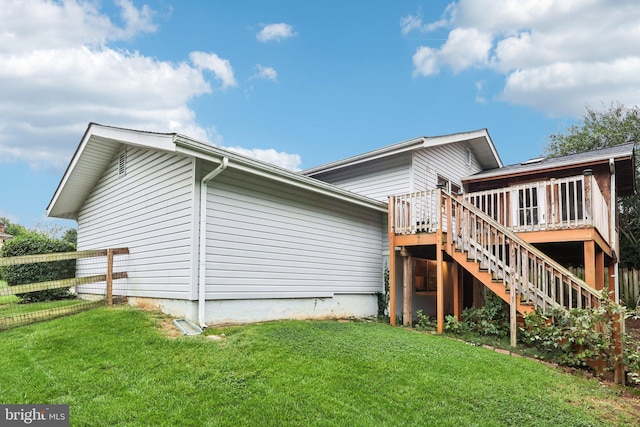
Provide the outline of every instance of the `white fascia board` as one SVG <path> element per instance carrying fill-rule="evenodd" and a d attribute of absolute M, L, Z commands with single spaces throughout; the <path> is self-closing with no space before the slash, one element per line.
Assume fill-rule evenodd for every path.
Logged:
<path fill-rule="evenodd" d="M 102 125 L 94 123 L 90 123 L 87 128 L 56 190 L 45 211 L 47 216 L 49 216 L 53 208 L 58 201 L 61 194 L 70 177 L 71 177 L 78 163 L 83 158 L 83 154 L 88 144 L 96 137 L 118 141 L 124 144 L 134 146 L 146 148 L 151 148 L 174 152 L 175 148 L 174 138 L 176 134 L 163 134 L 126 129 Z M 94 171 L 97 173 L 102 173 L 102 171 Z"/>
<path fill-rule="evenodd" d="M 113 127 L 96 124 L 91 124 L 89 129 L 90 135 L 122 142 L 124 144 L 136 147 L 157 149 L 170 152 L 175 152 L 175 143 L 176 133 L 158 133 L 135 130 Z"/>
<path fill-rule="evenodd" d="M 219 164 L 224 156 L 229 159 L 228 167 L 296 187 L 309 191 L 382 212 L 387 213 L 387 204 L 340 188 L 277 166 L 235 153 L 231 151 L 200 142 L 178 135 L 176 139 L 176 152 Z"/>
<path fill-rule="evenodd" d="M 315 167 L 307 169 L 301 172 L 304 176 L 309 176 L 342 168 L 346 166 L 350 166 L 370 161 L 390 156 L 410 151 L 424 146 L 425 140 L 424 136 L 392 145 L 362 154 Z"/>
<path fill-rule="evenodd" d="M 425 148 L 481 138 L 485 139 L 489 148 L 499 167 L 504 166 L 486 129 L 432 137 L 419 137 L 355 156 L 312 168 L 302 171 L 303 175 L 311 176 L 320 173 L 328 172 L 334 170 L 402 153 L 414 150 L 420 148 Z"/>
<path fill-rule="evenodd" d="M 84 134 L 79 145 L 74 154 L 60 182 L 57 187 L 55 192 L 46 209 L 46 215 L 49 216 L 52 209 L 58 200 L 61 193 L 79 160 L 89 141 L 91 136 L 90 130 L 92 125 L 90 124 Z"/>

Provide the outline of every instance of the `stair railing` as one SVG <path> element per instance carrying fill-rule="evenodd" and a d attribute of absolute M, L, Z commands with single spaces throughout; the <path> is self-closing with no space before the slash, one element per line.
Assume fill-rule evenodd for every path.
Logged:
<path fill-rule="evenodd" d="M 567 308 L 597 307 L 600 303 L 599 293 L 558 263 L 471 204 L 461 198 L 454 197 L 445 191 L 441 191 L 442 204 L 451 214 L 444 216 L 451 222 L 447 225 L 448 235 L 447 250 L 464 251 L 468 259 L 479 263 L 480 268 L 489 272 L 494 280 L 503 282 L 508 292 L 516 292 L 522 303 L 530 304 L 545 311 L 549 308 L 560 306 Z"/>

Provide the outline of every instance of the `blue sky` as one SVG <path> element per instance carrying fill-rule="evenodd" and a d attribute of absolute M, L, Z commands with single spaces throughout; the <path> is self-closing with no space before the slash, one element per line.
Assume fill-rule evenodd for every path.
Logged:
<path fill-rule="evenodd" d="M 640 6 L 635 0 L 529 1 L 520 0 L 390 1 L 353 2 L 329 0 L 320 1 L 70 0 L 0 0 L 0 208 L 0 215 L 30 227 L 52 223 L 43 213 L 89 121 L 156 132 L 177 132 L 294 169 L 303 169 L 419 136 L 431 136 L 487 128 L 505 164 L 516 163 L 540 155 L 550 134 L 560 132 L 581 118 L 586 104 L 597 108 L 615 102 L 637 106 L 640 93 Z M 54 221 L 64 226 L 75 226 L 72 221 Z"/>

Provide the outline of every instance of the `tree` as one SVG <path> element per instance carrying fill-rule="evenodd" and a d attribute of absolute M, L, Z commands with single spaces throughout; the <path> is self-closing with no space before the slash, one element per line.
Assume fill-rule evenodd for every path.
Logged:
<path fill-rule="evenodd" d="M 546 154 L 552 157 L 583 152 L 585 151 L 614 146 L 630 142 L 640 142 L 640 108 L 636 106 L 628 108 L 619 103 L 609 105 L 608 109 L 603 103 L 602 110 L 597 110 L 587 105 L 582 123 L 571 125 L 565 132 L 550 135 L 549 142 L 545 148 Z M 619 201 L 620 214 L 619 218 L 620 248 L 619 260 L 626 267 L 640 268 L 640 195 L 634 194 Z M 639 188 L 638 179 L 640 174 L 636 173 L 636 187 Z M 635 169 L 638 170 L 638 162 Z"/>
<path fill-rule="evenodd" d="M 0 217 L 0 222 L 4 223 L 5 225 L 5 233 L 9 234 L 15 237 L 16 237 L 22 234 L 25 234 L 27 231 L 26 227 L 23 226 L 19 224 L 15 224 L 13 223 L 8 219 L 4 217 Z"/>
<path fill-rule="evenodd" d="M 65 231 L 62 235 L 61 239 L 72 244 L 73 244 L 75 248 L 77 245 L 77 229 L 73 228 L 69 228 L 65 230 Z"/>

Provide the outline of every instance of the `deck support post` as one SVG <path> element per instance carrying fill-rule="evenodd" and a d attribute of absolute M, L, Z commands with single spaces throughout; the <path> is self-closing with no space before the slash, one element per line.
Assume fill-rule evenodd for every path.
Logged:
<path fill-rule="evenodd" d="M 437 322 L 437 333 L 442 334 L 444 330 L 444 292 L 443 249 L 443 221 L 444 219 L 443 210 L 447 208 L 446 203 L 443 203 L 444 199 L 443 191 L 439 190 L 438 227 L 436 231 L 436 260 L 437 270 L 436 274 L 437 280 L 437 290 L 436 294 L 437 304 L 437 310 L 436 314 Z M 447 220 L 451 217 L 449 213 L 447 213 Z"/>
<path fill-rule="evenodd" d="M 595 290 L 603 290 L 605 283 L 605 255 L 604 251 L 599 248 L 596 248 L 595 261 Z"/>
<path fill-rule="evenodd" d="M 407 248 L 403 247 L 400 254 L 403 256 L 403 326 L 412 326 L 412 304 L 413 282 L 413 260 Z"/>
<path fill-rule="evenodd" d="M 388 228 L 389 250 L 389 315 L 390 325 L 395 326 L 396 324 L 396 300 L 397 302 L 396 293 L 396 262 L 395 239 L 395 206 L 396 204 L 394 196 L 390 196 L 388 200 Z"/>
<path fill-rule="evenodd" d="M 454 315 L 459 322 L 461 319 L 463 300 L 463 296 L 462 281 L 460 277 L 461 271 L 457 262 L 453 262 L 452 266 L 453 286 L 453 307 Z"/>
<path fill-rule="evenodd" d="M 513 244 L 511 244 L 509 249 L 510 255 L 510 265 L 511 270 L 509 287 L 510 305 L 510 343 L 511 347 L 516 347 L 517 343 L 517 306 L 518 288 L 516 285 L 515 273 L 516 259 L 516 252 Z"/>
<path fill-rule="evenodd" d="M 596 289 L 596 252 L 595 241 L 589 240 L 584 242 L 584 258 L 585 280 L 586 283 L 593 288 Z"/>

